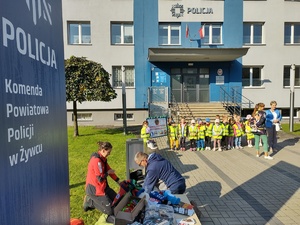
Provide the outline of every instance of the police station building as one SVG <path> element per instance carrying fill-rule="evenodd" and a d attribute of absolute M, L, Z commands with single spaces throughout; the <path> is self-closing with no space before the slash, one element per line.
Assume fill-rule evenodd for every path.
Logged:
<path fill-rule="evenodd" d="M 168 99 L 168 103 L 175 101 L 179 103 L 199 103 L 222 102 L 223 93 L 240 93 L 244 98 L 252 102 L 247 112 L 251 111 L 256 103 L 263 102 L 268 109 L 270 101 L 276 100 L 284 116 L 288 117 L 290 112 L 290 95 L 291 89 L 290 80 L 292 72 L 291 65 L 295 65 L 294 96 L 294 116 L 299 118 L 300 98 L 300 1 L 296 0 L 155 0 L 87 0 L 83 1 L 63 0 L 63 20 L 65 52 L 65 59 L 73 55 L 89 59 L 101 63 L 106 70 L 111 74 L 111 84 L 119 96 L 110 102 L 86 102 L 78 104 L 80 124 L 115 125 L 122 125 L 123 108 L 122 97 L 126 96 L 126 111 L 128 124 L 140 124 L 149 114 L 149 104 L 153 94 Z M 68 124 L 72 125 L 72 103 L 67 103 L 68 113 Z M 125 82 L 125 88 L 122 93 L 122 82 Z"/>

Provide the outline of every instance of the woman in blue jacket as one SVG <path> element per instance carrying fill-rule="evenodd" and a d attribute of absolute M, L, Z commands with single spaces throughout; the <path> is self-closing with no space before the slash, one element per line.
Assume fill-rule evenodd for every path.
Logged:
<path fill-rule="evenodd" d="M 268 139 L 269 151 L 270 153 L 274 153 L 272 152 L 275 151 L 275 147 L 277 143 L 277 135 L 276 126 L 279 126 L 279 124 L 282 118 L 280 111 L 277 108 L 276 110 L 277 102 L 275 101 L 271 101 L 270 104 L 271 108 L 270 109 L 266 111 L 266 126 Z"/>

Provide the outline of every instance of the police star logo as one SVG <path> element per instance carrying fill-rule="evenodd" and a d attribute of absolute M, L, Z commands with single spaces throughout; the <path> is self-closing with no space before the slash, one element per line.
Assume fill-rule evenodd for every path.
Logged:
<path fill-rule="evenodd" d="M 175 17 L 180 18 L 178 17 L 183 17 L 183 14 L 185 10 L 183 9 L 183 5 L 180 5 L 178 2 L 176 5 L 172 5 L 172 7 L 170 11 L 171 11 L 172 15 L 172 17 Z"/>
<path fill-rule="evenodd" d="M 44 0 L 26 0 L 26 3 L 29 10 L 30 11 L 32 12 L 33 20 L 34 24 L 36 25 L 38 21 L 38 20 L 43 19 L 48 22 L 49 22 L 50 25 L 52 25 L 52 21 L 50 13 L 51 13 L 51 5 Z"/>

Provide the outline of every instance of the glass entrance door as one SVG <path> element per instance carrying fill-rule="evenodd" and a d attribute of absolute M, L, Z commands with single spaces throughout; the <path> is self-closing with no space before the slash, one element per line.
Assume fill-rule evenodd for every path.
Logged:
<path fill-rule="evenodd" d="M 172 101 L 181 102 L 209 102 L 209 68 L 175 68 L 171 70 L 171 89 L 173 98 Z"/>
<path fill-rule="evenodd" d="M 197 92 L 198 85 L 197 76 L 195 75 L 183 75 L 183 101 L 186 102 L 198 102 L 199 97 L 198 94 L 198 90 Z"/>

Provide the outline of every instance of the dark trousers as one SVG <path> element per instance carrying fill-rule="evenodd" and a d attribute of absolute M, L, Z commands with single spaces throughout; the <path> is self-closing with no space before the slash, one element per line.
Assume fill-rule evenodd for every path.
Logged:
<path fill-rule="evenodd" d="M 269 148 L 270 148 L 274 149 L 277 143 L 277 132 L 275 128 L 275 124 L 274 126 L 273 124 L 271 128 L 266 128 L 267 132 L 268 142 Z"/>
<path fill-rule="evenodd" d="M 190 139 L 190 148 L 196 148 L 196 139 Z"/>
<path fill-rule="evenodd" d="M 186 148 L 186 137 L 180 137 L 180 148 Z"/>
<path fill-rule="evenodd" d="M 109 187 L 107 187 L 105 191 L 106 196 L 101 196 L 89 195 L 90 199 L 91 197 L 92 202 L 89 202 L 89 204 L 91 208 L 95 208 L 107 215 L 113 215 L 114 213 L 111 205 L 113 201 L 116 196 L 116 192 L 112 189 Z"/>
<path fill-rule="evenodd" d="M 211 137 L 207 136 L 205 136 L 205 146 L 207 147 L 211 147 Z"/>

